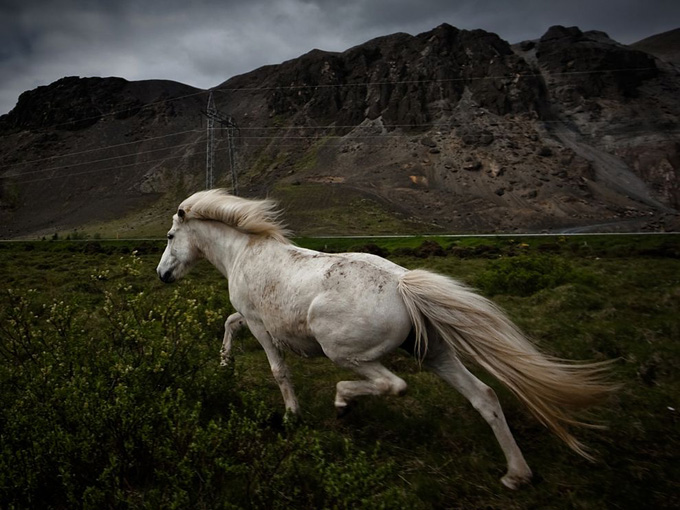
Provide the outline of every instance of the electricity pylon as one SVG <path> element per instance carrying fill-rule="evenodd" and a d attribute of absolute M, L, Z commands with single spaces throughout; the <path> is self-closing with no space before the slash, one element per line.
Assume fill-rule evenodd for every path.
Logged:
<path fill-rule="evenodd" d="M 214 163 L 215 141 L 215 120 L 219 123 L 222 128 L 226 128 L 227 136 L 227 144 L 232 183 L 232 194 L 238 195 L 238 189 L 237 174 L 235 152 L 235 137 L 238 133 L 238 128 L 232 116 L 226 115 L 218 111 L 214 103 L 212 91 L 210 91 L 206 110 L 204 114 L 207 118 L 207 135 L 206 158 L 206 189 L 212 189 L 214 185 Z"/>

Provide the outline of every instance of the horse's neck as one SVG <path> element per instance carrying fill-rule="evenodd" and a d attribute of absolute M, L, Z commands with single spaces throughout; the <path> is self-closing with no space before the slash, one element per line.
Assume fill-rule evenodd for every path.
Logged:
<path fill-rule="evenodd" d="M 212 264 L 225 276 L 229 278 L 235 264 L 238 259 L 246 251 L 249 244 L 250 236 L 237 230 L 217 222 L 211 221 L 197 221 L 194 227 L 196 243 L 198 248 L 206 259 Z"/>

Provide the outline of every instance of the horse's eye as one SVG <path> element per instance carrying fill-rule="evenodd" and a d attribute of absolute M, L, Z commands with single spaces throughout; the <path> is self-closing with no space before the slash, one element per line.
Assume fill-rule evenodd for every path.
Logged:
<path fill-rule="evenodd" d="M 167 239 L 170 240 L 172 240 L 174 238 L 174 234 L 168 233 L 167 235 Z"/>

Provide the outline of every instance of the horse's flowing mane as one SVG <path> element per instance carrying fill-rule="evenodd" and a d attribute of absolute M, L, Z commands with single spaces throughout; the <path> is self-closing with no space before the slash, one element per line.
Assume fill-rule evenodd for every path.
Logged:
<path fill-rule="evenodd" d="M 244 232 L 251 234 L 270 237 L 282 242 L 288 243 L 288 231 L 279 220 L 280 212 L 275 201 L 269 199 L 259 200 L 251 200 L 231 195 L 222 189 L 214 189 L 195 193 L 180 204 L 178 211 L 183 210 L 187 218 L 192 218 L 218 221 Z"/>

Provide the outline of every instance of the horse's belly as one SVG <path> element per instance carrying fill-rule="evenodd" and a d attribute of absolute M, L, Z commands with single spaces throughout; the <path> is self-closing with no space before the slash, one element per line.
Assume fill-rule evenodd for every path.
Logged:
<path fill-rule="evenodd" d="M 290 351 L 298 355 L 305 357 L 315 357 L 322 356 L 324 353 L 319 344 L 314 337 L 309 336 L 305 334 L 291 335 L 281 331 L 269 332 L 277 348 Z"/>

